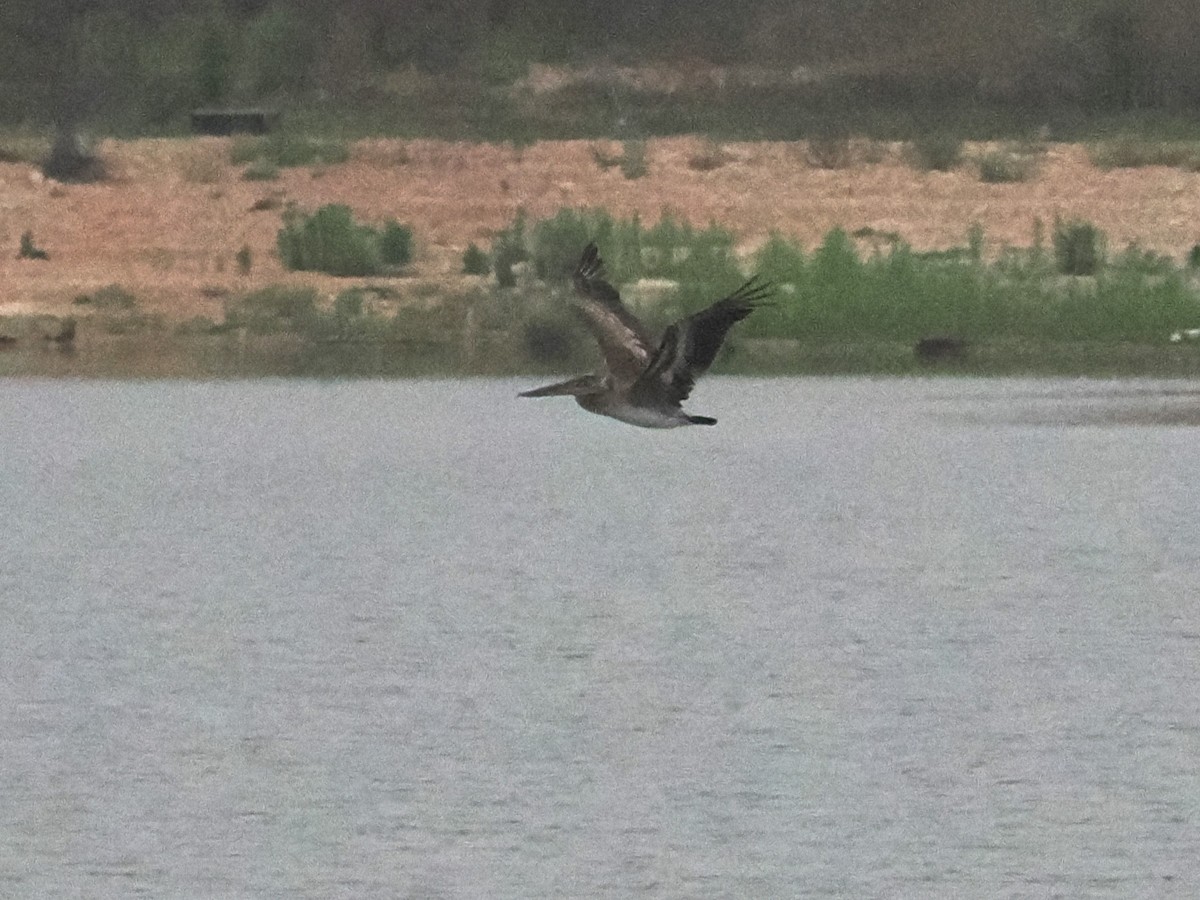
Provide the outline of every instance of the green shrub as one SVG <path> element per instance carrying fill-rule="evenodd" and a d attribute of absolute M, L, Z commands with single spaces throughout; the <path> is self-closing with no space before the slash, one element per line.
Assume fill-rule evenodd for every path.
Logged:
<path fill-rule="evenodd" d="M 569 277 L 577 265 L 582 249 L 591 241 L 607 244 L 613 229 L 613 220 L 607 212 L 601 209 L 574 209 L 562 208 L 554 217 L 536 222 L 532 229 L 528 243 L 534 274 L 541 280 L 551 282 Z"/>
<path fill-rule="evenodd" d="M 623 145 L 623 154 L 619 163 L 621 171 L 625 178 L 631 180 L 642 178 L 648 174 L 647 150 L 645 140 L 626 140 Z"/>
<path fill-rule="evenodd" d="M 920 137 L 909 144 L 911 164 L 924 171 L 949 171 L 956 167 L 961 160 L 963 152 L 963 142 L 961 138 L 947 133 L 935 133 Z"/>
<path fill-rule="evenodd" d="M 761 277 L 775 285 L 795 284 L 802 280 L 805 267 L 805 257 L 803 251 L 795 244 L 785 239 L 777 232 L 772 232 L 768 240 L 760 249 L 756 255 L 754 269 Z"/>
<path fill-rule="evenodd" d="M 1200 269 L 1200 244 L 1194 244 L 1187 256 L 1187 264 L 1190 269 L 1195 270 Z"/>
<path fill-rule="evenodd" d="M 470 275 L 480 275 L 485 276 L 489 274 L 491 270 L 489 259 L 486 253 L 474 243 L 470 243 L 463 255 L 463 273 Z"/>
<path fill-rule="evenodd" d="M 48 253 L 34 243 L 32 232 L 28 230 L 22 233 L 19 241 L 18 258 L 22 259 L 45 260 L 49 259 Z"/>
<path fill-rule="evenodd" d="M 1169 257 L 1140 247 L 1135 243 L 1130 243 L 1112 262 L 1113 267 L 1123 272 L 1132 273 L 1149 278 L 1162 277 L 1169 277 L 1175 270 L 1175 264 Z"/>
<path fill-rule="evenodd" d="M 243 245 L 235 255 L 235 260 L 239 270 L 242 275 L 249 275 L 252 268 L 252 251 L 248 245 Z"/>
<path fill-rule="evenodd" d="M 399 223 L 389 218 L 384 224 L 379 237 L 379 254 L 384 265 L 391 267 L 402 267 L 411 262 L 413 255 L 413 235 L 410 227 Z"/>
<path fill-rule="evenodd" d="M 277 241 L 280 258 L 286 268 L 293 270 L 318 271 L 339 276 L 358 276 L 378 274 L 382 267 L 379 237 L 372 228 L 354 223 L 349 207 L 331 204 L 322 207 L 309 217 L 294 209 L 284 212 L 284 227 L 278 232 Z"/>
<path fill-rule="evenodd" d="M 533 226 L 529 241 L 534 272 L 542 281 L 555 281 L 568 277 L 575 270 L 582 248 L 594 240 L 602 249 L 607 277 L 618 283 L 635 280 L 643 275 L 641 252 L 641 228 L 639 220 L 616 221 L 603 209 L 576 209 L 562 208 L 552 218 L 539 221 Z"/>
<path fill-rule="evenodd" d="M 715 224 L 699 229 L 668 214 L 649 229 L 644 228 L 637 216 L 627 220 L 615 220 L 604 209 L 578 209 L 562 208 L 552 217 L 535 223 L 527 236 L 524 215 L 520 214 L 509 229 L 498 234 L 492 246 L 498 284 L 512 286 L 505 270 L 515 263 L 529 258 L 535 275 L 542 281 L 554 283 L 571 276 L 583 247 L 592 240 L 599 245 L 605 264 L 606 278 L 616 285 L 648 277 L 700 283 L 722 281 L 738 273 L 733 251 L 733 235 Z"/>
<path fill-rule="evenodd" d="M 685 221 L 677 221 L 668 213 L 641 235 L 642 276 L 694 282 L 716 282 L 738 274 L 733 252 L 733 237 L 730 232 L 714 224 L 705 229 L 697 229 Z"/>
<path fill-rule="evenodd" d="M 407 264 L 412 258 L 412 233 L 409 227 L 388 219 L 381 231 L 354 222 L 350 209 L 342 205 L 331 204 L 322 207 L 309 217 L 293 207 L 284 212 L 284 227 L 278 232 L 277 243 L 280 257 L 285 267 L 294 270 L 319 271 L 338 276 L 358 276 L 380 274 Z"/>
<path fill-rule="evenodd" d="M 496 275 L 498 287 L 507 288 L 516 287 L 516 277 L 513 271 L 513 266 L 528 259 L 529 255 L 526 246 L 525 228 L 526 224 L 524 211 L 519 209 L 517 215 L 510 227 L 496 234 L 492 248 L 492 268 Z"/>
<path fill-rule="evenodd" d="M 353 288 L 342 292 L 335 298 L 333 309 L 327 314 L 317 314 L 311 322 L 307 330 L 308 336 L 316 340 L 326 342 L 378 342 L 386 340 L 392 325 L 391 321 L 368 310 L 364 304 L 365 288 Z"/>
<path fill-rule="evenodd" d="M 1064 274 L 1076 276 L 1095 275 L 1103 262 L 1104 250 L 1104 240 L 1102 232 L 1092 223 L 1079 220 L 1065 221 L 1056 219 L 1053 237 L 1054 252 L 1058 271 Z"/>

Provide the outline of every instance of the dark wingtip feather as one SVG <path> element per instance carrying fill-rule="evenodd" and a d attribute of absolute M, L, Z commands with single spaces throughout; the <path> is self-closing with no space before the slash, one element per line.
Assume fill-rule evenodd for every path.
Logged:
<path fill-rule="evenodd" d="M 775 290 L 774 285 L 770 282 L 762 280 L 760 275 L 755 274 L 733 293 L 729 298 L 741 304 L 747 304 L 752 308 L 758 306 L 768 306 L 773 305 L 769 298 L 773 297 Z"/>
<path fill-rule="evenodd" d="M 590 280 L 598 276 L 603 268 L 603 261 L 599 254 L 597 244 L 593 241 L 587 244 L 583 251 L 575 274 L 577 279 Z"/>

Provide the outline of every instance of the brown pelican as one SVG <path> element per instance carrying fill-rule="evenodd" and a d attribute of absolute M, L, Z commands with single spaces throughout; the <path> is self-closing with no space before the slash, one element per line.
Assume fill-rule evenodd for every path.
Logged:
<path fill-rule="evenodd" d="M 594 243 L 587 244 L 573 278 L 578 299 L 574 305 L 599 344 L 605 360 L 605 370 L 521 393 L 521 397 L 572 395 L 583 409 L 641 427 L 668 428 L 694 424 L 715 425 L 717 419 L 686 414 L 679 406 L 690 394 L 696 379 L 710 367 L 729 329 L 756 309 L 772 292 L 771 286 L 753 277 L 737 290 L 703 310 L 669 325 L 658 344 L 653 343 L 641 322 L 622 304 L 618 291 L 601 277 L 602 260 Z"/>

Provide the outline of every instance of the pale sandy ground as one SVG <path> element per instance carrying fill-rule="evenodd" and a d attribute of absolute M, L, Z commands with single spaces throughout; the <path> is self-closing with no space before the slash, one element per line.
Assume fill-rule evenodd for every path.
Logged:
<path fill-rule="evenodd" d="M 593 158 L 594 141 L 544 142 L 518 151 L 509 146 L 428 141 L 373 140 L 356 143 L 346 165 L 284 170 L 277 182 L 244 182 L 224 139 L 105 141 L 98 149 L 115 177 L 95 185 L 67 185 L 43 180 L 32 165 L 0 164 L 0 315 L 36 311 L 64 313 L 75 295 L 117 282 L 147 306 L 178 320 L 203 314 L 219 320 L 225 296 L 275 282 L 310 282 L 332 297 L 347 281 L 284 271 L 273 253 L 281 210 L 251 211 L 256 201 L 273 194 L 311 210 L 324 203 L 347 203 L 360 220 L 377 223 L 390 216 L 413 225 L 418 244 L 413 276 L 395 280 L 401 295 L 428 296 L 422 281 L 473 283 L 457 275 L 462 251 L 471 240 L 483 245 L 523 207 L 533 220 L 564 207 L 602 206 L 617 217 L 639 213 L 648 224 L 668 210 L 699 225 L 716 222 L 734 231 L 741 251 L 749 254 L 775 229 L 812 247 L 834 226 L 895 231 L 920 250 L 961 244 L 972 222 L 983 225 L 990 249 L 1031 244 L 1035 217 L 1050 226 L 1056 216 L 1091 220 L 1108 234 L 1110 249 L 1132 242 L 1179 258 L 1200 240 L 1200 174 L 1161 167 L 1105 171 L 1093 167 L 1081 145 L 1050 145 L 1034 180 L 1018 184 L 984 185 L 970 162 L 951 173 L 923 173 L 908 166 L 895 146 L 882 162 L 833 171 L 809 167 L 801 144 L 728 143 L 729 162 L 710 172 L 698 172 L 687 164 L 703 145 L 697 138 L 651 140 L 648 177 L 627 181 L 618 168 L 602 169 Z M 50 262 L 16 260 L 19 237 L 27 229 L 51 256 Z M 251 276 L 239 275 L 233 255 L 247 244 L 255 259 Z M 599 145 L 616 155 L 620 144 Z"/>

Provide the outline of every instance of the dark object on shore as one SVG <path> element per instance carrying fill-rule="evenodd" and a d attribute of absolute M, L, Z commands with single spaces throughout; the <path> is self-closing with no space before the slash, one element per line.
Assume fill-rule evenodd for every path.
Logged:
<path fill-rule="evenodd" d="M 932 336 L 919 339 L 914 346 L 914 354 L 920 362 L 930 364 L 942 362 L 959 361 L 965 358 L 968 345 L 966 341 L 960 338 L 945 336 Z"/>
<path fill-rule="evenodd" d="M 219 109 L 197 109 L 189 115 L 193 133 L 212 136 L 228 136 L 236 134 L 264 135 L 273 129 L 278 119 L 278 112 L 259 108 L 241 108 Z"/>
<path fill-rule="evenodd" d="M 5 334 L 0 334 L 0 350 L 4 350 L 12 348 L 17 342 L 17 338 L 13 336 Z"/>
<path fill-rule="evenodd" d="M 67 347 L 73 344 L 76 334 L 76 320 L 72 317 L 68 317 L 58 321 L 60 326 L 58 332 L 54 334 L 47 334 L 44 339 L 61 347 Z"/>
<path fill-rule="evenodd" d="M 106 177 L 106 171 L 102 161 L 91 152 L 78 132 L 71 128 L 65 127 L 59 129 L 49 155 L 42 165 L 42 171 L 45 176 L 59 181 L 80 183 L 100 181 Z"/>
<path fill-rule="evenodd" d="M 47 252 L 34 244 L 32 233 L 27 231 L 21 235 L 19 252 L 16 258 L 21 259 L 48 260 L 49 256 Z"/>

